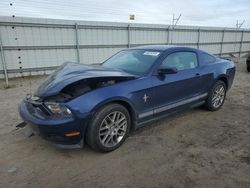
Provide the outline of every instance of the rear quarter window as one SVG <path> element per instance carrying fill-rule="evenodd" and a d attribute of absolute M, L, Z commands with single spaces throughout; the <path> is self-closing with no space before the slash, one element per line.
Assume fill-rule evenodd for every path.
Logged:
<path fill-rule="evenodd" d="M 202 53 L 201 57 L 201 61 L 206 64 L 213 63 L 217 60 L 216 59 L 215 57 L 211 55 L 206 53 Z"/>

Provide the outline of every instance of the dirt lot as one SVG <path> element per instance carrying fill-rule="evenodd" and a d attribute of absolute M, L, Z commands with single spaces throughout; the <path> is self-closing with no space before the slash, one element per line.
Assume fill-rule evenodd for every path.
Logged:
<path fill-rule="evenodd" d="M 11 80 L 12 89 L 3 89 L 4 82 L 1 80 L 0 99 L 0 187 L 126 187 L 250 187 L 250 74 L 246 72 L 245 63 L 238 63 L 236 77 L 233 88 L 229 92 L 223 108 L 217 112 L 210 112 L 200 108 L 189 111 L 170 118 L 164 119 L 133 133 L 127 140 L 120 149 L 110 153 L 104 154 L 97 153 L 88 148 L 73 150 L 64 150 L 56 148 L 37 136 L 26 138 L 23 134 L 23 129 L 14 127 L 21 122 L 17 110 L 18 104 L 24 96 L 38 86 L 45 77 L 28 78 Z"/>

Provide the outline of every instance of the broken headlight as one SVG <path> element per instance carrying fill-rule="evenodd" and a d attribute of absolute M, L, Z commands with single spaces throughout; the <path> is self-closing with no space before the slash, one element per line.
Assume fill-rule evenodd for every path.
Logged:
<path fill-rule="evenodd" d="M 70 109 L 66 107 L 66 106 L 59 103 L 49 102 L 45 102 L 46 107 L 48 108 L 53 115 L 60 116 L 70 116 L 72 114 Z"/>

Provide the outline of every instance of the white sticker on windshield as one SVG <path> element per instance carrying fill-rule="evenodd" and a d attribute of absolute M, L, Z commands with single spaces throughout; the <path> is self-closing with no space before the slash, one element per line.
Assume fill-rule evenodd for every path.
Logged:
<path fill-rule="evenodd" d="M 153 56 L 157 56 L 161 53 L 160 52 L 154 51 L 146 51 L 142 54 L 145 55 Z"/>

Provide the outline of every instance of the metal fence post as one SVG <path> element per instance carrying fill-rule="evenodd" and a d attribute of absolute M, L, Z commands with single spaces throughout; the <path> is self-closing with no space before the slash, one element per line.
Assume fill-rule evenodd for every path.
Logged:
<path fill-rule="evenodd" d="M 0 34 L 0 54 L 3 67 L 4 71 L 6 86 L 7 89 L 9 86 L 8 74 L 7 69 L 5 58 L 3 48 L 1 36 L 1 31 Z"/>
<path fill-rule="evenodd" d="M 223 45 L 225 32 L 225 28 L 224 30 L 223 28 L 221 41 L 220 50 L 220 57 L 222 55 Z"/>
<path fill-rule="evenodd" d="M 167 44 L 169 44 L 170 34 L 170 26 L 168 26 L 167 31 Z"/>
<path fill-rule="evenodd" d="M 128 40 L 127 43 L 127 47 L 130 48 L 130 24 L 128 24 L 127 31 L 128 31 L 127 34 L 128 38 L 126 39 Z"/>
<path fill-rule="evenodd" d="M 75 33 L 76 41 L 76 45 L 77 59 L 78 63 L 80 63 L 80 58 L 79 45 L 78 31 L 78 25 L 79 24 L 75 23 Z"/>
<path fill-rule="evenodd" d="M 170 38 L 171 38 L 170 44 L 172 45 L 173 43 L 174 30 L 174 27 L 172 27 L 172 31 L 170 32 L 171 36 Z"/>
<path fill-rule="evenodd" d="M 242 30 L 241 38 L 239 50 L 239 58 L 241 56 L 242 46 L 244 34 L 244 30 Z"/>
<path fill-rule="evenodd" d="M 197 47 L 199 50 L 200 46 L 200 27 L 198 30 L 198 34 Z"/>

